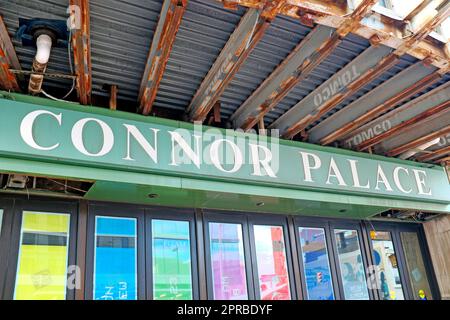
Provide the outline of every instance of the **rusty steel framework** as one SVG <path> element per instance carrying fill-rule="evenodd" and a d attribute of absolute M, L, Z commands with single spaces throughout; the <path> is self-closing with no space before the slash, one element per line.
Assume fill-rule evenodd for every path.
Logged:
<path fill-rule="evenodd" d="M 275 105 L 283 99 L 293 87 L 301 81 L 307 78 L 314 69 L 329 56 L 334 49 L 340 44 L 345 36 L 356 28 L 364 17 L 376 3 L 376 0 L 363 0 L 359 6 L 342 22 L 336 30 L 329 29 L 322 26 L 317 26 L 293 51 L 283 62 L 244 103 L 233 115 L 231 119 L 234 123 L 234 126 L 246 130 L 253 128 L 265 114 L 275 107 Z"/>
<path fill-rule="evenodd" d="M 71 40 L 72 44 L 76 79 L 76 86 L 79 99 L 79 102 L 84 105 L 91 104 L 92 80 L 91 48 L 90 41 L 90 19 L 89 0 L 70 0 L 70 12 L 72 19 L 76 19 L 75 23 L 75 27 L 72 31 L 72 38 Z"/>
<path fill-rule="evenodd" d="M 156 31 L 151 45 L 141 84 L 139 96 L 139 112 L 145 115 L 149 114 L 151 110 L 170 54 L 178 30 L 188 2 L 188 0 L 164 0 Z"/>
<path fill-rule="evenodd" d="M 0 86 L 4 89 L 10 91 L 20 91 L 17 79 L 15 74 L 10 71 L 11 66 L 15 69 L 21 69 L 20 64 L 5 25 L 2 17 L 0 15 Z"/>

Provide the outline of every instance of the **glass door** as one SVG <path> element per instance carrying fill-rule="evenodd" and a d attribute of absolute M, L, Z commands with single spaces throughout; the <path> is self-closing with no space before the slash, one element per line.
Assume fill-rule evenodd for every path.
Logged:
<path fill-rule="evenodd" d="M 377 283 L 379 292 L 379 296 L 381 300 L 405 300 L 405 296 L 402 281 L 400 263 L 397 253 L 397 247 L 394 243 L 393 235 L 393 231 L 389 231 L 382 227 L 379 229 L 369 231 L 370 237 L 371 245 Z"/>
<path fill-rule="evenodd" d="M 303 286 L 303 296 L 308 300 L 332 300 L 339 299 L 339 295 L 338 284 L 336 278 L 336 270 L 334 260 L 333 248 L 327 221 L 319 218 L 297 218 L 295 221 L 295 230 L 299 255 L 301 277 Z"/>
<path fill-rule="evenodd" d="M 369 289 L 367 280 L 369 276 L 367 266 L 369 265 L 366 254 L 366 248 L 364 245 L 362 230 L 359 223 L 333 221 L 331 224 L 333 246 L 335 251 L 336 261 L 341 297 L 346 300 L 366 300 L 373 299 L 372 290 Z"/>
<path fill-rule="evenodd" d="M 198 299 L 197 255 L 194 222 L 194 210 L 185 209 L 187 210 L 166 208 L 158 208 L 146 209 L 147 261 L 147 296 L 149 299 L 162 300 L 187 300 Z"/>
<path fill-rule="evenodd" d="M 423 244 L 419 238 L 419 233 L 412 231 L 401 231 L 400 235 L 406 267 L 407 272 L 407 276 L 411 290 L 411 298 L 415 300 L 432 300 L 434 297 L 432 290 L 431 279 L 429 271 L 431 267 L 428 263 L 428 268 L 424 260 L 424 251 Z"/>
<path fill-rule="evenodd" d="M 205 237 L 206 241 L 205 245 L 208 289 L 208 299 L 219 300 L 248 300 L 254 299 L 252 280 L 252 274 L 250 258 L 250 251 L 247 221 L 245 215 L 233 214 L 234 215 L 209 213 L 205 214 L 204 227 Z"/>
<path fill-rule="evenodd" d="M 256 291 L 256 299 L 265 300 L 289 300 L 297 298 L 295 294 L 289 241 L 287 229 L 287 221 L 285 217 L 273 216 L 262 217 L 257 215 L 251 215 L 249 224 L 251 244 L 254 269 L 254 279 Z"/>

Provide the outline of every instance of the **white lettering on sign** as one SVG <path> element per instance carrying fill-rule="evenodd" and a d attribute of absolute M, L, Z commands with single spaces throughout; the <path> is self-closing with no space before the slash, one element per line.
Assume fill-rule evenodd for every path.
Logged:
<path fill-rule="evenodd" d="M 157 135 L 160 129 L 149 128 L 153 133 L 153 146 L 151 145 L 137 127 L 133 125 L 124 124 L 127 130 L 127 154 L 124 160 L 130 160 L 135 161 L 131 156 L 131 137 L 133 137 L 138 143 L 146 153 L 155 163 L 158 163 L 157 152 Z"/>
<path fill-rule="evenodd" d="M 33 131 L 34 123 L 37 118 L 42 115 L 49 115 L 56 119 L 60 127 L 62 123 L 62 114 L 57 114 L 44 110 L 38 110 L 30 113 L 24 117 L 21 123 L 20 128 L 20 133 L 22 138 L 26 144 L 35 149 L 44 151 L 48 151 L 56 149 L 59 145 L 59 142 L 53 145 L 48 147 L 44 147 L 37 144 L 33 136 Z"/>
<path fill-rule="evenodd" d="M 394 182 L 398 189 L 402 192 L 407 194 L 412 192 L 412 189 L 406 190 L 404 188 L 399 177 L 399 172 L 401 171 L 405 172 L 409 177 L 409 172 L 406 168 L 402 167 L 396 167 L 393 172 L 393 176 Z"/>
<path fill-rule="evenodd" d="M 312 178 L 311 170 L 316 170 L 320 168 L 321 166 L 321 160 L 316 154 L 299 151 L 302 157 L 304 174 L 304 181 L 307 182 L 314 182 Z M 310 160 L 310 159 L 314 160 L 314 164 L 312 166 Z"/>
<path fill-rule="evenodd" d="M 412 171 L 413 171 L 415 178 L 418 190 L 419 190 L 419 194 L 423 195 L 427 195 L 432 196 L 431 189 L 428 189 L 428 191 L 425 191 L 424 188 L 427 188 L 425 184 L 426 172 L 422 170 L 413 169 Z"/>
<path fill-rule="evenodd" d="M 253 167 L 253 171 L 252 175 L 259 176 L 263 176 L 261 171 L 261 167 L 263 167 L 267 175 L 273 178 L 277 178 L 270 164 L 272 160 L 273 156 L 271 150 L 265 146 L 256 144 L 249 143 L 252 159 Z M 259 151 L 263 151 L 264 156 L 261 160 Z"/>
<path fill-rule="evenodd" d="M 326 182 L 326 184 L 333 184 L 329 181 L 332 177 L 337 179 L 339 185 L 343 186 L 347 186 L 337 165 L 333 157 L 332 156 L 330 163 L 328 174 L 328 178 Z"/>
<path fill-rule="evenodd" d="M 353 187 L 359 188 L 370 189 L 370 182 L 368 181 L 366 185 L 361 185 L 359 178 L 359 174 L 357 170 L 357 160 L 350 160 L 349 158 L 348 162 L 350 163 L 351 171 L 353 179 Z"/>
<path fill-rule="evenodd" d="M 198 135 L 194 135 L 195 140 L 194 144 L 196 150 L 194 151 L 185 139 L 181 135 L 179 132 L 169 131 L 170 136 L 171 134 L 172 148 L 172 161 L 169 165 L 176 166 L 180 166 L 176 158 L 176 146 L 179 146 L 187 157 L 192 161 L 197 168 L 200 169 L 200 153 L 201 139 L 202 137 Z"/>
<path fill-rule="evenodd" d="M 73 153 L 81 154 L 87 157 L 101 157 L 111 153 L 115 145 L 115 135 L 122 134 L 124 138 L 117 143 L 123 150 L 112 153 L 110 158 L 118 153 L 118 160 L 141 161 L 140 165 L 150 164 L 159 164 L 163 158 L 167 165 L 179 167 L 183 165 L 188 166 L 187 173 L 200 173 L 204 170 L 215 175 L 224 173 L 229 175 L 236 174 L 234 178 L 247 179 L 254 175 L 255 179 L 261 177 L 269 177 L 280 183 L 297 183 L 301 185 L 323 187 L 333 186 L 348 190 L 365 189 L 379 193 L 383 192 L 409 194 L 414 193 L 421 196 L 432 196 L 429 180 L 434 179 L 433 172 L 419 167 L 401 166 L 383 161 L 372 160 L 368 161 L 361 157 L 350 157 L 318 151 L 312 151 L 288 147 L 278 154 L 273 151 L 279 151 L 278 147 L 274 149 L 261 145 L 261 141 L 247 140 L 245 135 L 242 139 L 236 139 L 236 136 L 221 136 L 221 131 L 215 131 L 213 136 L 202 129 L 191 131 L 179 128 L 172 131 L 122 123 L 111 125 L 99 119 L 91 117 L 64 121 L 63 113 L 55 113 L 44 110 L 36 110 L 25 115 L 20 123 L 20 136 L 27 146 L 39 151 L 43 154 L 57 149 L 61 153 L 69 147 L 68 153 L 74 160 Z M 39 135 L 39 124 L 44 124 L 39 119 L 56 124 L 60 131 L 70 132 L 72 145 L 59 142 L 52 145 L 41 140 L 51 135 Z M 165 151 L 162 156 L 158 154 L 158 139 L 163 139 Z M 100 129 L 101 133 L 97 135 L 91 134 L 91 128 Z M 64 160 L 65 154 L 50 154 Z M 83 139 L 90 132 L 92 141 Z M 297 155 L 297 161 L 290 162 L 293 154 Z M 90 150 L 94 144 L 99 150 L 95 152 Z M 287 162 L 288 167 L 280 165 L 279 161 Z M 245 176 L 241 176 L 243 167 L 245 172 Z M 248 149 L 249 157 L 245 156 Z M 54 135 L 60 139 L 60 135 Z"/>
<path fill-rule="evenodd" d="M 230 173 L 234 173 L 238 171 L 242 167 L 243 163 L 243 159 L 242 154 L 240 150 L 237 145 L 233 142 L 225 139 L 219 139 L 214 141 L 211 145 L 210 150 L 210 157 L 213 164 L 216 168 L 223 172 Z M 230 145 L 234 155 L 234 166 L 231 170 L 227 170 L 222 166 L 222 162 L 220 159 L 219 146 L 224 143 Z"/>
<path fill-rule="evenodd" d="M 375 190 L 380 190 L 379 184 L 381 183 L 384 184 L 386 190 L 389 191 L 393 191 L 393 190 L 381 166 L 378 163 L 377 170 L 377 179 L 376 183 Z"/>
<path fill-rule="evenodd" d="M 111 128 L 103 121 L 95 118 L 83 118 L 75 123 L 73 127 L 71 136 L 73 144 L 78 151 L 87 156 L 94 157 L 100 157 L 105 155 L 109 153 L 113 147 L 114 143 L 114 135 Z M 103 140 L 102 147 L 99 152 L 95 153 L 90 153 L 85 147 L 83 139 L 83 133 L 85 125 L 90 122 L 97 123 L 100 127 L 103 133 Z"/>

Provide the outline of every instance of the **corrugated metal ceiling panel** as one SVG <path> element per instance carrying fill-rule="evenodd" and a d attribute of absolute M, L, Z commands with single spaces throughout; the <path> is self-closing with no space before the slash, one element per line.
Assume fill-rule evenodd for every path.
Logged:
<path fill-rule="evenodd" d="M 158 0 L 96 0 L 90 1 L 91 21 L 91 51 L 93 86 L 93 94 L 100 95 L 109 95 L 108 91 L 103 91 L 103 85 L 108 84 L 118 85 L 119 91 L 118 95 L 119 99 L 130 100 L 136 103 L 139 91 L 141 80 L 150 46 L 160 13 L 162 2 Z"/>
<path fill-rule="evenodd" d="M 156 107 L 161 107 L 175 109 L 183 111 L 187 108 L 196 91 L 209 70 L 245 12 L 242 8 L 236 11 L 224 9 L 221 3 L 208 0 L 190 0 L 183 18 L 166 67 L 154 105 Z"/>
<path fill-rule="evenodd" d="M 418 60 L 408 55 L 403 55 L 399 60 L 397 64 L 382 74 L 377 78 L 371 82 L 361 88 L 354 94 L 350 97 L 346 99 L 318 120 L 307 127 L 307 131 L 322 121 L 338 111 L 342 109 L 354 101 L 358 99 L 373 89 L 402 71 L 414 63 L 418 61 Z"/>
<path fill-rule="evenodd" d="M 227 88 L 221 98 L 222 105 L 221 110 L 222 115 L 226 120 L 236 110 L 288 55 L 296 46 L 312 29 L 301 24 L 293 19 L 284 17 L 277 17 L 271 24 L 268 30 L 244 63 Z"/>
<path fill-rule="evenodd" d="M 366 39 L 350 34 L 343 41 L 329 56 L 327 59 L 314 69 L 310 76 L 306 79 L 297 84 L 279 104 L 265 116 L 265 120 L 266 126 L 270 124 L 305 97 L 321 84 L 346 65 L 363 51 L 370 46 L 369 42 Z"/>

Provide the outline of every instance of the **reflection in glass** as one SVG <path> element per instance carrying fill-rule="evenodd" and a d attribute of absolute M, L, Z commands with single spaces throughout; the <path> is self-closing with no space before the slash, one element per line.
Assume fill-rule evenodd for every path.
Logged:
<path fill-rule="evenodd" d="M 299 230 L 301 250 L 302 254 L 305 273 L 307 294 L 307 298 L 311 300 L 334 300 L 334 295 L 331 274 L 328 254 L 324 228 L 304 228 L 300 227 Z"/>
<path fill-rule="evenodd" d="M 256 257 L 260 295 L 262 300 L 288 300 L 291 298 L 290 293 L 289 280 L 286 257 L 285 246 L 283 235 L 283 227 L 279 226 L 254 225 L 254 230 Z"/>
<path fill-rule="evenodd" d="M 137 300 L 137 220 L 134 218 L 125 218 L 97 216 L 95 226 L 94 273 L 94 300 Z"/>
<path fill-rule="evenodd" d="M 362 256 L 359 244 L 359 238 L 357 230 L 341 230 L 337 229 L 334 230 L 338 255 L 339 263 L 343 286 L 345 299 L 350 300 L 368 300 L 369 298 Z"/>
<path fill-rule="evenodd" d="M 23 211 L 20 238 L 20 244 L 14 295 L 14 299 L 21 300 L 64 300 L 66 297 L 66 290 L 68 259 L 68 251 L 70 220 L 70 214 L 43 213 Z"/>
<path fill-rule="evenodd" d="M 222 223 L 209 223 L 209 234 L 212 272 L 213 292 L 214 299 L 221 300 L 241 300 L 248 299 L 244 251 L 242 229 L 242 225 L 238 224 Z"/>
<path fill-rule="evenodd" d="M 370 234 L 372 242 L 374 259 L 375 264 L 379 273 L 377 278 L 379 282 L 379 288 L 381 291 L 381 298 L 384 300 L 404 300 L 404 298 L 396 256 L 390 232 L 371 231 Z"/>
<path fill-rule="evenodd" d="M 189 225 L 189 221 L 156 220 L 152 220 L 152 248 L 153 270 L 153 295 L 155 300 L 185 300 L 192 299 L 191 253 Z"/>
<path fill-rule="evenodd" d="M 3 209 L 0 209 L 0 234 L 1 236 L 2 227 L 3 213 Z"/>
<path fill-rule="evenodd" d="M 402 244 L 406 260 L 406 265 L 408 270 L 410 281 L 413 291 L 414 299 L 423 300 L 431 300 L 432 296 L 428 278 L 425 267 L 421 251 L 419 240 L 417 234 L 413 232 L 401 232 L 401 238 Z"/>

